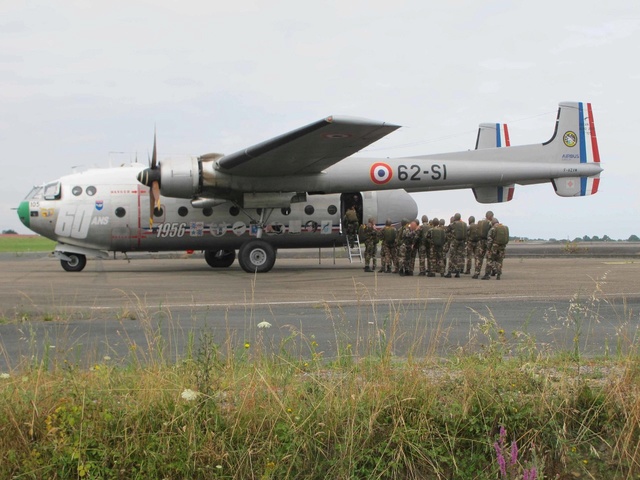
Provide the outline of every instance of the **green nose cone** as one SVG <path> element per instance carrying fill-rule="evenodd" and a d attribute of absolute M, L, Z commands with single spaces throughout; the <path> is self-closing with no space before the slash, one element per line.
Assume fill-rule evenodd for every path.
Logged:
<path fill-rule="evenodd" d="M 30 228 L 30 220 L 29 203 L 28 201 L 24 201 L 22 202 L 21 202 L 17 210 L 20 221 L 28 228 Z"/>

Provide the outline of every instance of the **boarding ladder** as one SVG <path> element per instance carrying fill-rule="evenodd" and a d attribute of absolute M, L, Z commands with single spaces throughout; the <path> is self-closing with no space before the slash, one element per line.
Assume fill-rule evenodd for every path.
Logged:
<path fill-rule="evenodd" d="M 345 236 L 346 240 L 346 244 L 345 245 L 350 263 L 352 263 L 356 260 L 361 263 L 363 262 L 363 258 L 360 241 L 359 239 L 359 235 L 356 234 L 351 236 L 347 235 Z M 350 237 L 354 237 L 351 240 Z"/>

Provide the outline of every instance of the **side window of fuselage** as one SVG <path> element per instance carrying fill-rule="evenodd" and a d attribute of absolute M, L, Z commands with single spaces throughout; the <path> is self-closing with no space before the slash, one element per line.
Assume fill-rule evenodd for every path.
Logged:
<path fill-rule="evenodd" d="M 56 181 L 45 185 L 44 188 L 44 196 L 45 200 L 59 200 L 61 197 L 61 193 L 60 182 Z"/>

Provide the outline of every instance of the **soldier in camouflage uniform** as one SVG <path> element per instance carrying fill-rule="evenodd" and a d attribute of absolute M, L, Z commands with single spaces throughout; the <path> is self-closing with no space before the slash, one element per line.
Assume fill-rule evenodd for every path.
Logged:
<path fill-rule="evenodd" d="M 482 278 L 482 280 L 489 280 L 492 271 L 496 273 L 496 280 L 500 280 L 502 271 L 502 267 L 505 254 L 506 246 L 509 241 L 509 231 L 508 227 L 502 224 L 496 218 L 492 218 L 492 226 L 488 233 L 487 248 L 487 264 L 485 270 L 485 274 Z"/>
<path fill-rule="evenodd" d="M 377 264 L 376 257 L 376 253 L 377 245 L 380 239 L 379 232 L 376 227 L 374 218 L 370 217 L 367 224 L 363 225 L 360 230 L 360 235 L 364 240 L 365 249 L 364 258 L 365 263 L 364 272 L 374 272 Z M 368 267 L 370 262 L 372 262 L 372 268 Z"/>
<path fill-rule="evenodd" d="M 475 260 L 475 271 L 472 277 L 474 279 L 478 279 L 481 272 L 483 261 L 487 252 L 487 243 L 488 233 L 491 227 L 491 222 L 494 215 L 492 211 L 487 211 L 484 219 L 478 222 L 480 238 L 476 247 Z"/>
<path fill-rule="evenodd" d="M 404 218 L 401 221 L 401 225 L 397 231 L 395 244 L 396 248 L 396 254 L 395 263 L 396 267 L 393 273 L 400 273 L 404 274 L 404 254 L 406 249 L 403 248 L 403 236 L 409 223 L 408 219 Z"/>
<path fill-rule="evenodd" d="M 438 272 L 440 276 L 444 276 L 445 267 L 443 247 L 446 241 L 446 234 L 444 226 L 437 218 L 434 218 L 432 222 L 432 228 L 427 233 L 427 240 L 429 247 L 429 265 L 430 269 L 427 276 L 431 277 L 435 277 Z"/>
<path fill-rule="evenodd" d="M 350 248 L 354 248 L 359 227 L 359 221 L 355 207 L 355 205 L 351 205 L 344 215 L 343 220 L 343 224 L 346 230 L 347 239 Z"/>
<path fill-rule="evenodd" d="M 468 275 L 471 271 L 476 254 L 476 250 L 478 246 L 478 242 L 480 238 L 479 229 L 479 225 L 475 221 L 475 216 L 470 216 L 468 220 L 467 238 L 466 243 L 465 256 L 466 256 L 464 273 Z"/>
<path fill-rule="evenodd" d="M 427 215 L 423 215 L 421 219 L 423 224 L 420 227 L 420 231 L 418 241 L 419 274 L 419 275 L 424 276 L 429 269 L 428 260 L 428 254 L 429 250 L 428 247 L 427 234 L 431 227 L 429 223 Z"/>
<path fill-rule="evenodd" d="M 400 275 L 412 276 L 414 269 L 416 252 L 415 252 L 418 233 L 418 224 L 416 220 L 414 220 L 404 227 L 402 235 L 402 246 L 401 246 L 403 261 L 403 270 L 400 271 Z"/>
<path fill-rule="evenodd" d="M 450 221 L 448 225 L 445 226 L 444 225 L 444 219 L 440 219 L 440 225 L 444 226 L 444 227 L 445 231 L 445 236 L 446 240 L 443 248 L 443 252 L 445 268 L 445 272 L 449 270 L 450 266 L 450 250 L 452 235 L 453 221 L 454 221 L 453 217 L 450 217 Z"/>
<path fill-rule="evenodd" d="M 460 213 L 456 213 L 453 218 L 453 221 L 450 225 L 450 245 L 449 250 L 450 258 L 449 269 L 445 277 L 447 278 L 451 278 L 453 273 L 456 278 L 460 278 L 460 273 L 464 266 L 464 253 L 466 244 L 467 230 L 467 224 L 461 220 L 461 216 Z"/>
<path fill-rule="evenodd" d="M 395 250 L 396 230 L 392 225 L 391 219 L 387 219 L 385 226 L 380 233 L 382 242 L 381 253 L 381 268 L 380 272 L 391 273 L 391 269 L 394 261 L 395 261 Z"/>

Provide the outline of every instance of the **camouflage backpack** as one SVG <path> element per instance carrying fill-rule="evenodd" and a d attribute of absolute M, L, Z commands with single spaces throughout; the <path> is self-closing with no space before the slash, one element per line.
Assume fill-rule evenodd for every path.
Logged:
<path fill-rule="evenodd" d="M 509 240 L 509 231 L 507 226 L 501 224 L 497 224 L 494 228 L 495 228 L 495 235 L 494 242 L 498 245 L 504 246 L 508 244 Z"/>
<path fill-rule="evenodd" d="M 436 227 L 431 230 L 430 229 L 431 236 L 431 240 L 433 244 L 434 245 L 440 247 L 444 246 L 446 238 L 445 230 L 439 227 Z"/>
<path fill-rule="evenodd" d="M 466 223 L 463 222 L 459 220 L 453 223 L 453 227 L 454 237 L 457 241 L 462 241 L 466 239 L 466 227 L 467 227 Z"/>
<path fill-rule="evenodd" d="M 390 246 L 393 245 L 396 239 L 396 229 L 390 226 L 386 226 L 383 230 L 382 232 L 382 236 L 384 243 Z"/>
<path fill-rule="evenodd" d="M 476 242 L 480 240 L 481 236 L 481 234 L 480 225 L 476 223 L 469 225 L 468 229 L 469 233 L 469 240 L 473 242 Z"/>
<path fill-rule="evenodd" d="M 491 223 L 487 220 L 485 219 L 478 222 L 479 229 L 480 231 L 480 235 L 482 239 L 487 239 L 488 235 L 488 233 L 491 227 Z"/>

